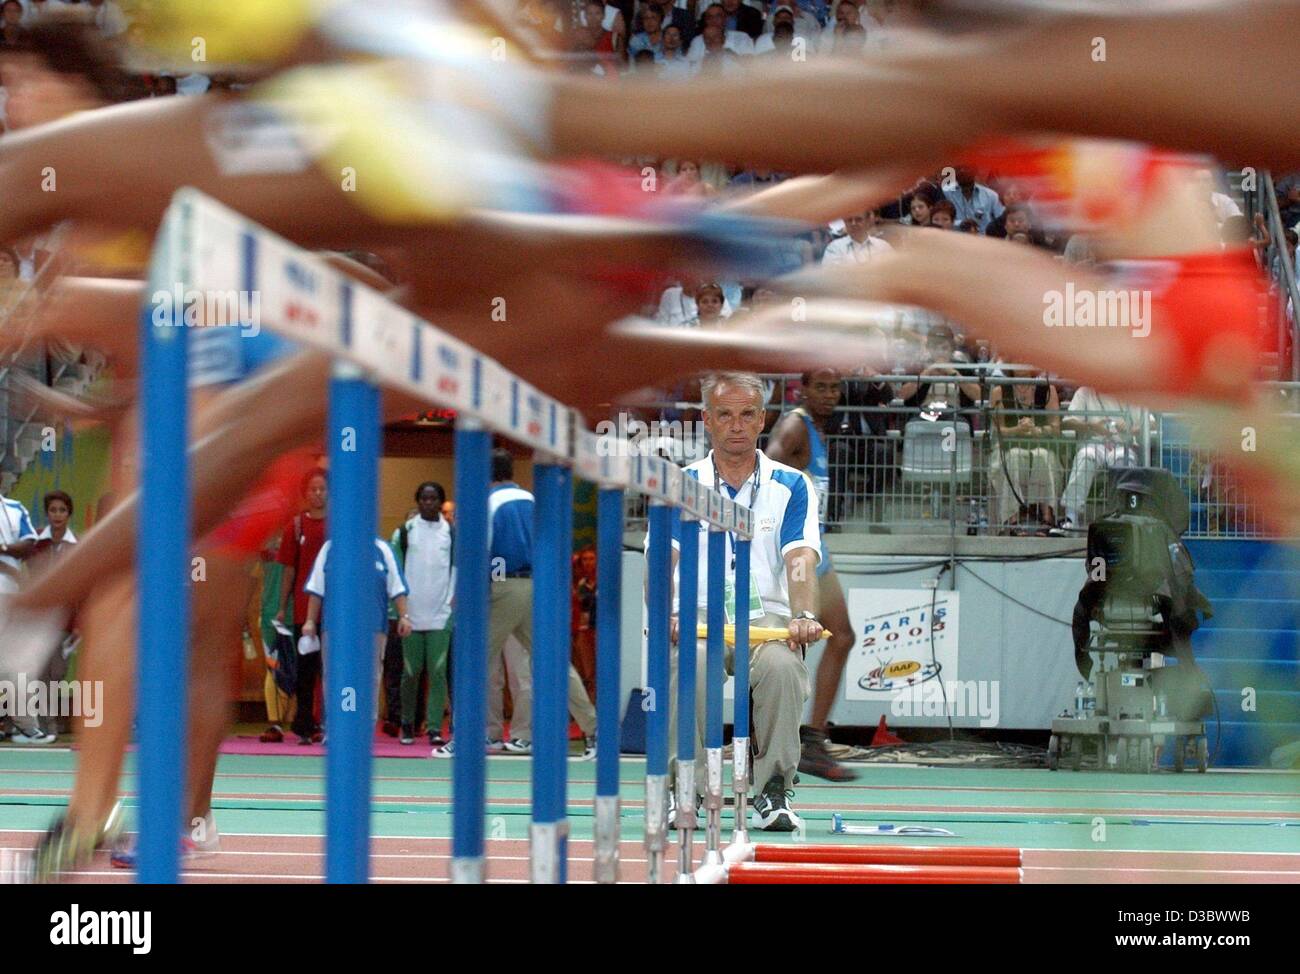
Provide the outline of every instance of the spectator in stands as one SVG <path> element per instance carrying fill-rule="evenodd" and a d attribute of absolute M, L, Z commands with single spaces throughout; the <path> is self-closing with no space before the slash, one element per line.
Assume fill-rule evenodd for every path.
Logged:
<path fill-rule="evenodd" d="M 402 641 L 401 714 L 400 742 L 405 746 L 413 743 L 418 717 L 418 697 L 422 675 L 427 674 L 426 726 L 431 746 L 442 745 L 441 728 L 447 697 L 446 673 L 452 628 L 452 603 L 454 592 L 454 532 L 441 516 L 441 507 L 446 499 L 444 487 L 429 480 L 419 485 L 415 494 L 418 512 L 395 531 L 391 540 L 398 564 L 407 582 L 410 630 Z"/>
<path fill-rule="evenodd" d="M 990 393 L 990 405 L 993 412 L 997 446 L 994 451 L 990 475 L 998 500 L 998 522 L 1017 530 L 1033 521 L 1042 531 L 1054 526 L 1056 500 L 1060 492 L 1061 467 L 1052 442 L 1060 437 L 1059 394 L 1051 382 L 1027 383 L 996 383 Z M 1006 369 L 1007 377 L 1025 379 L 1034 377 L 1034 370 L 1025 366 Z"/>
<path fill-rule="evenodd" d="M 714 327 L 722 323 L 724 317 L 723 310 L 726 303 L 723 289 L 719 284 L 712 282 L 706 282 L 699 285 L 694 295 L 697 312 L 696 317 L 686 323 L 688 327 Z"/>
<path fill-rule="evenodd" d="M 774 32 L 764 34 L 756 43 L 756 55 L 768 58 L 781 58 L 794 59 L 798 53 L 806 56 L 806 51 L 802 48 L 795 48 L 796 35 L 792 24 L 782 22 L 776 25 Z"/>
<path fill-rule="evenodd" d="M 1009 182 L 1004 185 L 999 184 L 998 191 L 1000 200 L 1005 208 L 1003 213 L 990 221 L 985 231 L 985 235 L 997 238 L 1005 238 L 1008 234 L 1006 224 L 1009 211 L 1018 204 L 1028 205 L 1028 196 L 1022 184 Z M 1029 223 L 1035 223 L 1032 209 L 1029 209 Z"/>
<path fill-rule="evenodd" d="M 681 327 L 697 318 L 698 310 L 694 298 L 694 291 L 701 282 L 691 279 L 685 279 L 667 287 L 661 296 L 655 318 L 657 322 L 666 325 Z"/>
<path fill-rule="evenodd" d="M 840 0 L 835 7 L 832 18 L 822 31 L 819 43 L 819 52 L 824 54 L 839 53 L 859 53 L 866 46 L 867 38 L 865 27 L 860 33 L 852 28 L 862 28 L 861 0 Z M 837 38 L 841 38 L 848 32 L 851 39 L 846 42 L 840 41 L 837 48 Z"/>
<path fill-rule="evenodd" d="M 1277 178 L 1274 185 L 1282 223 L 1284 227 L 1294 227 L 1300 220 L 1300 173 L 1293 173 Z"/>
<path fill-rule="evenodd" d="M 58 14 L 69 7 L 75 5 L 65 3 L 64 0 L 26 0 L 27 6 L 23 21 L 24 26 L 30 28 L 41 22 L 45 19 Z"/>
<path fill-rule="evenodd" d="M 954 229 L 963 233 L 980 234 L 980 229 L 978 223 L 974 220 L 970 219 L 966 219 L 957 224 Z"/>
<path fill-rule="evenodd" d="M 684 47 L 694 38 L 695 26 L 689 11 L 682 7 L 677 6 L 674 0 L 647 0 L 640 6 L 643 11 L 652 7 L 659 12 L 663 31 L 676 27 L 681 46 Z"/>
<path fill-rule="evenodd" d="M 280 584 L 280 609 L 273 620 L 283 625 L 287 611 L 292 611 L 293 638 L 295 647 L 303 633 L 303 622 L 307 617 L 309 592 L 305 589 L 313 566 L 326 540 L 326 519 L 328 492 L 328 480 L 324 470 L 309 473 L 303 484 L 304 512 L 294 517 L 284 528 L 276 561 L 283 567 Z M 299 656 L 296 695 L 297 709 L 291 730 L 296 734 L 300 745 L 319 743 L 323 734 L 315 719 L 315 693 L 321 674 L 322 652 Z"/>
<path fill-rule="evenodd" d="M 700 166 L 695 160 L 678 160 L 676 166 L 677 171 L 675 176 L 671 179 L 665 188 L 665 194 L 679 196 L 704 196 L 712 194 L 712 188 L 702 180 Z"/>
<path fill-rule="evenodd" d="M 584 7 L 584 24 L 590 30 L 595 41 L 594 48 L 600 54 L 619 54 L 625 49 L 627 34 L 626 23 L 620 10 L 615 6 L 595 0 L 588 0 Z"/>
<path fill-rule="evenodd" d="M 1032 211 L 1026 203 L 1014 203 L 1007 206 L 1001 218 L 1003 222 L 1003 231 L 1008 238 L 1012 238 L 1018 235 L 1025 237 L 1024 241 L 1040 247 L 1048 247 L 1048 242 L 1044 234 L 1033 223 Z"/>
<path fill-rule="evenodd" d="M 954 229 L 956 224 L 956 209 L 953 203 L 945 197 L 936 201 L 931 210 L 931 226 L 937 229 L 950 230 Z"/>
<path fill-rule="evenodd" d="M 831 266 L 866 262 L 874 256 L 893 250 L 891 245 L 873 234 L 879 223 L 879 209 L 873 209 L 843 217 L 846 234 L 828 244 L 822 258 L 822 266 Z"/>
<path fill-rule="evenodd" d="M 1222 225 L 1231 217 L 1239 217 L 1243 215 L 1240 207 L 1232 197 L 1222 192 L 1220 188 L 1220 181 L 1215 172 L 1209 169 L 1202 169 L 1197 171 L 1197 175 L 1204 186 L 1207 200 L 1215 215 L 1216 220 Z"/>
<path fill-rule="evenodd" d="M 1142 410 L 1128 406 L 1112 397 L 1100 395 L 1090 387 L 1083 386 L 1074 391 L 1061 427 L 1075 433 L 1078 446 L 1061 502 L 1065 517 L 1058 525 L 1065 529 L 1084 526 L 1083 512 L 1096 475 L 1103 470 L 1115 467 L 1134 465 L 1137 461 L 1135 433 L 1141 429 Z"/>
<path fill-rule="evenodd" d="M 787 177 L 783 174 L 775 172 L 771 169 L 761 166 L 753 166 L 738 172 L 730 181 L 730 186 L 756 190 L 767 188 L 781 182 Z"/>
<path fill-rule="evenodd" d="M 728 32 L 737 31 L 747 34 L 752 41 L 756 40 L 763 34 L 764 22 L 764 16 L 760 11 L 737 0 L 720 0 L 725 13 L 724 27 Z"/>
<path fill-rule="evenodd" d="M 791 27 L 793 36 L 813 41 L 819 38 L 822 28 L 815 15 L 811 12 L 790 2 L 780 2 L 772 8 L 764 26 L 765 35 L 774 35 L 779 24 L 788 23 Z M 763 51 L 761 36 L 756 42 L 756 53 Z M 772 49 L 770 43 L 766 49 Z"/>
<path fill-rule="evenodd" d="M 832 56 L 847 57 L 860 57 L 865 46 L 867 34 L 865 30 L 861 25 L 847 24 L 837 30 L 833 38 L 829 52 Z"/>
<path fill-rule="evenodd" d="M 925 351 L 928 364 L 920 374 L 923 378 L 918 381 L 902 383 L 897 387 L 897 397 L 903 400 L 907 418 L 916 418 L 918 408 L 921 415 L 931 418 L 953 419 L 959 416 L 973 424 L 973 411 L 982 398 L 979 382 L 972 381 L 968 372 L 958 367 L 969 362 L 964 353 L 957 350 L 954 332 L 946 324 L 931 327 L 925 338 Z M 953 377 L 957 381 L 937 381 L 923 377 Z"/>
<path fill-rule="evenodd" d="M 871 503 L 885 493 L 897 464 L 897 440 L 887 437 L 894 414 L 883 409 L 892 405 L 895 394 L 892 384 L 882 379 L 851 375 L 845 379 L 841 410 L 832 417 L 830 427 L 836 434 L 832 439 L 831 462 L 832 491 L 829 518 L 832 522 L 848 521 L 864 516 L 849 506 L 858 501 Z M 867 516 L 868 521 L 877 521 L 876 517 Z"/>
<path fill-rule="evenodd" d="M 0 21 L 0 49 L 15 51 L 27 49 L 30 44 L 30 32 L 23 22 L 23 16 L 21 4 L 16 0 L 7 0 L 4 4 L 3 15 Z"/>
<path fill-rule="evenodd" d="M 904 224 L 921 227 L 931 225 L 932 212 L 935 201 L 933 194 L 926 188 L 922 187 L 913 191 L 907 203 L 907 212 L 899 221 Z"/>
<path fill-rule="evenodd" d="M 974 170 L 969 167 L 961 166 L 956 168 L 955 175 L 956 186 L 944 189 L 944 195 L 955 207 L 955 222 L 972 218 L 978 225 L 982 234 L 992 220 L 1003 213 L 1004 207 L 997 193 L 988 186 L 976 182 Z"/>
<path fill-rule="evenodd" d="M 455 521 L 455 502 L 447 499 L 442 505 L 440 510 L 443 517 L 450 526 L 454 529 Z"/>
<path fill-rule="evenodd" d="M 713 74 L 728 76 L 740 71 L 739 55 L 726 46 L 723 29 L 712 24 L 706 25 L 696 40 L 703 44 L 703 53 L 696 63 L 696 74 Z"/>
<path fill-rule="evenodd" d="M 694 65 L 686 56 L 684 49 L 684 33 L 676 24 L 663 28 L 662 52 L 659 58 L 659 76 L 666 80 L 678 80 L 689 77 L 693 73 Z"/>
<path fill-rule="evenodd" d="M 721 48 L 739 56 L 746 56 L 754 54 L 754 40 L 746 33 L 740 30 L 726 30 L 727 12 L 721 3 L 714 3 L 709 5 L 701 16 L 698 26 L 698 35 L 691 41 L 687 57 L 696 64 L 702 61 L 707 51 L 705 40 L 703 35 L 706 28 L 712 25 L 721 31 Z"/>
<path fill-rule="evenodd" d="M 656 6 L 643 7 L 640 18 L 642 27 L 641 31 L 633 35 L 629 43 L 628 48 L 630 55 L 634 57 L 640 51 L 650 51 L 656 60 L 662 59 L 663 53 L 663 42 L 662 15 Z"/>

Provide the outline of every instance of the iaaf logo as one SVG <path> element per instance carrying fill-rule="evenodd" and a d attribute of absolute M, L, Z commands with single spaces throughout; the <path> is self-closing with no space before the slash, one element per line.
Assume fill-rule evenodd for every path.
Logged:
<path fill-rule="evenodd" d="M 156 290 L 151 297 L 151 321 L 155 327 L 239 327 L 242 337 L 255 337 L 261 331 L 261 292 L 184 289 L 178 282 L 169 290 Z"/>
<path fill-rule="evenodd" d="M 445 345 L 438 345 L 438 360 L 442 368 L 437 381 L 436 386 L 439 391 L 454 395 L 460 392 L 460 380 L 456 374 L 460 369 L 460 356 L 455 350 Z"/>
<path fill-rule="evenodd" d="M 885 662 L 869 671 L 858 680 L 858 684 L 862 689 L 872 691 L 888 691 L 907 688 L 929 681 L 939 674 L 941 667 L 938 663 L 906 659 Z"/>
<path fill-rule="evenodd" d="M 1131 329 L 1135 337 L 1145 337 L 1150 333 L 1152 296 L 1151 290 L 1108 290 L 1076 289 L 1073 282 L 1068 282 L 1064 291 L 1048 291 L 1044 293 L 1043 324 L 1048 327 L 1102 327 Z"/>

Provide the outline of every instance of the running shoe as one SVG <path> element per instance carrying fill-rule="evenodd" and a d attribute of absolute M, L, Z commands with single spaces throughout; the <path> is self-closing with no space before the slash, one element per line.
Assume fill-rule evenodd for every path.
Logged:
<path fill-rule="evenodd" d="M 63 873 L 75 870 L 89 863 L 95 850 L 99 834 L 97 830 L 76 829 L 61 816 L 47 831 L 38 842 L 32 856 L 29 877 L 34 884 L 50 882 Z"/>
<path fill-rule="evenodd" d="M 278 743 L 282 742 L 284 737 L 282 729 L 277 725 L 272 725 L 259 736 L 259 741 L 265 743 Z"/>
<path fill-rule="evenodd" d="M 778 773 L 773 775 L 765 785 L 760 795 L 755 799 L 751 816 L 751 826 L 756 829 L 767 831 L 793 832 L 801 829 L 803 824 L 792 808 L 789 800 L 794 792 L 786 789 L 783 775 Z"/>
<path fill-rule="evenodd" d="M 597 741 L 595 735 L 584 735 L 583 742 L 583 748 L 581 760 L 594 760 L 597 753 Z"/>
<path fill-rule="evenodd" d="M 858 772 L 835 761 L 826 750 L 827 739 L 823 731 L 805 726 L 800 728 L 801 752 L 798 770 L 806 774 L 832 781 L 846 781 L 855 780 L 858 776 Z"/>
<path fill-rule="evenodd" d="M 12 734 L 10 739 L 12 743 L 20 745 L 46 745 L 54 743 L 57 739 L 56 735 L 46 732 L 38 726 L 30 732 L 17 731 Z"/>
<path fill-rule="evenodd" d="M 408 723 L 401 726 L 399 742 L 403 745 L 409 745 L 413 744 L 414 738 L 414 730 Z"/>
<path fill-rule="evenodd" d="M 513 738 L 506 741 L 502 744 L 502 748 L 506 753 L 517 754 L 531 754 L 532 750 L 531 742 L 516 738 Z M 491 744 L 488 749 L 491 750 Z"/>

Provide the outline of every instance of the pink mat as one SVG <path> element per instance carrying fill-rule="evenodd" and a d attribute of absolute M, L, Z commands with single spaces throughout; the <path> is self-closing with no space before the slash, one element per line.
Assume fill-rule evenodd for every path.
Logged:
<path fill-rule="evenodd" d="M 278 755 L 321 756 L 325 755 L 325 746 L 320 744 L 300 746 L 296 735 L 285 731 L 284 741 L 277 743 L 263 743 L 254 735 L 241 735 L 225 738 L 219 753 L 243 755 Z M 394 758 L 429 758 L 431 750 L 427 736 L 418 736 L 412 745 L 401 745 L 397 738 L 389 737 L 377 729 L 372 742 L 372 754 L 377 757 Z M 572 722 L 569 729 L 569 739 L 581 739 L 581 731 Z M 508 735 L 508 723 L 505 729 Z"/>
<path fill-rule="evenodd" d="M 286 733 L 282 743 L 264 743 L 254 736 L 238 736 L 227 738 L 219 749 L 221 754 L 256 755 L 324 756 L 326 747 L 321 744 L 301 746 L 297 744 L 298 738 L 293 733 Z M 372 745 L 372 754 L 377 757 L 394 758 L 429 758 L 431 749 L 426 736 L 417 737 L 412 745 L 402 745 L 397 739 L 376 732 Z"/>

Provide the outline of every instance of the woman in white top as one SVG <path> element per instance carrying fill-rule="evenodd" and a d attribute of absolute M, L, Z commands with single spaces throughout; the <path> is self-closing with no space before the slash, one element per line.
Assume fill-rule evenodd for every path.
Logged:
<path fill-rule="evenodd" d="M 36 536 L 35 551 L 56 554 L 68 545 L 77 544 L 77 539 L 70 527 L 70 519 L 74 510 L 73 499 L 63 490 L 54 490 L 44 494 L 43 505 L 47 524 Z"/>

